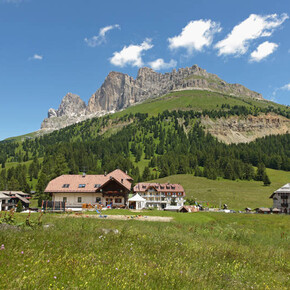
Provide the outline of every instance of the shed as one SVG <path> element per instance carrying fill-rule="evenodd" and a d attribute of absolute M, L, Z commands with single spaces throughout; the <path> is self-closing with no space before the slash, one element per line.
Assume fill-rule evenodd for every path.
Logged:
<path fill-rule="evenodd" d="M 272 211 L 272 213 L 279 214 L 277 213 L 281 213 L 281 210 L 277 208 L 273 208 Z"/>
<path fill-rule="evenodd" d="M 258 213 L 262 213 L 267 214 L 271 212 L 272 211 L 268 208 L 260 207 L 262 208 L 257 208 L 254 210 Z"/>

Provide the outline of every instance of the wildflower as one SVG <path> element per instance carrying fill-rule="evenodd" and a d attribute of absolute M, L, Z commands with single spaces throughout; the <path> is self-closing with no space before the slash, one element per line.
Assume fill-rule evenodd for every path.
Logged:
<path fill-rule="evenodd" d="M 48 264 L 50 261 L 51 260 L 47 260 Z"/>
<path fill-rule="evenodd" d="M 54 275 L 54 279 L 57 279 L 56 275 L 55 277 Z"/>
<path fill-rule="evenodd" d="M 21 251 L 21 254 L 24 254 L 24 251 Z"/>
<path fill-rule="evenodd" d="M 183 274 L 183 271 L 181 269 L 180 274 Z"/>
<path fill-rule="evenodd" d="M 114 268 L 117 270 L 118 272 L 118 268 Z"/>
<path fill-rule="evenodd" d="M 2 244 L 0 249 L 2 250 L 6 249 L 5 248 L 4 244 Z"/>
<path fill-rule="evenodd" d="M 148 274 L 144 273 L 144 277 L 145 276 Z"/>

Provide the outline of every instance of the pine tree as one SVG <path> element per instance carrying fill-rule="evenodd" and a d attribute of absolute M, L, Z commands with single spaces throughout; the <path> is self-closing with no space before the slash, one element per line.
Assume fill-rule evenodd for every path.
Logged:
<path fill-rule="evenodd" d="M 8 181 L 8 190 L 14 191 L 18 191 L 21 190 L 20 184 L 19 184 L 18 180 L 13 177 Z"/>
<path fill-rule="evenodd" d="M 255 180 L 259 181 L 263 181 L 263 178 L 266 173 L 265 172 L 265 167 L 264 163 L 259 163 L 258 166 L 255 178 Z"/>
<path fill-rule="evenodd" d="M 54 170 L 54 177 L 56 177 L 61 175 L 66 174 L 69 172 L 69 168 L 65 158 L 63 154 L 58 154 L 55 158 L 55 162 L 53 172 Z"/>
<path fill-rule="evenodd" d="M 22 212 L 23 207 L 21 201 L 19 200 L 17 204 L 17 207 L 16 212 L 20 213 L 21 212 Z"/>
<path fill-rule="evenodd" d="M 263 180 L 264 186 L 268 186 L 272 183 L 271 182 L 267 174 L 265 173 L 263 177 Z"/>
<path fill-rule="evenodd" d="M 144 182 L 145 181 L 149 180 L 151 176 L 149 167 L 147 166 L 146 166 L 143 172 L 142 178 Z"/>

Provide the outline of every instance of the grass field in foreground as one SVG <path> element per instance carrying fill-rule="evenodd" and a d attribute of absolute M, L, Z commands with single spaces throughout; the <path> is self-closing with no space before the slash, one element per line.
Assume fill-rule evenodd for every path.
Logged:
<path fill-rule="evenodd" d="M 0 244 L 5 246 L 0 251 L 0 289 L 7 289 L 112 289 L 226 289 L 289 289 L 290 285 L 289 273 L 290 269 L 289 257 L 290 253 L 288 230 L 290 226 L 290 216 L 207 213 L 194 213 L 190 214 L 168 213 L 174 217 L 175 221 L 168 223 L 134 221 L 136 220 L 120 221 L 101 220 L 86 218 L 72 218 L 68 215 L 54 214 L 45 214 L 42 221 L 50 227 L 10 229 L 0 230 Z M 17 214 L 17 221 L 26 219 L 26 214 Z M 118 230 L 117 234 L 110 232 L 106 235 L 103 229 Z M 39 214 L 34 214 L 31 219 L 36 220 Z"/>
<path fill-rule="evenodd" d="M 218 180 L 212 180 L 201 177 L 196 177 L 192 175 L 175 175 L 155 180 L 154 182 L 158 182 L 163 183 L 167 182 L 174 183 L 179 183 L 184 187 L 186 194 L 186 198 L 195 199 L 199 202 L 205 204 L 208 202 L 210 206 L 219 206 L 220 202 L 222 204 L 226 203 L 231 209 L 240 210 L 246 207 L 256 208 L 257 207 L 271 207 L 273 204 L 273 200 L 268 198 L 273 192 L 285 184 L 290 182 L 290 172 L 268 169 L 267 172 L 272 183 L 270 186 L 264 186 L 263 182 L 251 181 L 244 181 L 238 180 L 234 181 L 222 179 Z"/>

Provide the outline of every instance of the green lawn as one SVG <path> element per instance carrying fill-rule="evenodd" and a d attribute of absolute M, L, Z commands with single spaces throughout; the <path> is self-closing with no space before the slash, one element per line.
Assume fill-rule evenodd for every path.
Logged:
<path fill-rule="evenodd" d="M 167 182 L 174 183 L 179 183 L 184 187 L 187 198 L 194 199 L 204 204 L 209 203 L 210 206 L 219 206 L 220 202 L 223 204 L 225 203 L 232 209 L 240 210 L 249 207 L 253 208 L 265 206 L 270 208 L 273 204 L 273 200 L 268 198 L 273 192 L 285 184 L 290 182 L 290 174 L 289 172 L 267 169 L 267 173 L 269 176 L 272 183 L 270 186 L 264 186 L 262 182 L 252 181 L 244 181 L 238 180 L 234 181 L 221 179 L 219 180 L 212 180 L 201 177 L 196 177 L 192 175 L 176 175 L 167 177 L 153 181 L 163 183 Z"/>
<path fill-rule="evenodd" d="M 176 219 L 170 223 L 152 222 L 145 222 L 133 220 L 121 221 L 103 220 L 88 218 L 73 218 L 69 215 L 55 214 L 44 214 L 43 223 L 49 225 L 48 227 L 39 226 L 34 228 L 22 227 L 18 229 L 4 229 L 0 223 L 0 244 L 5 246 L 0 251 L 0 289 L 194 289 L 290 289 L 289 237 L 290 220 L 289 216 L 209 213 L 165 213 L 172 216 Z M 17 214 L 17 223 L 25 220 L 27 214 Z M 104 229 L 109 230 L 118 230 L 118 232 L 104 233 Z M 37 221 L 39 214 L 34 214 L 31 219 Z"/>

